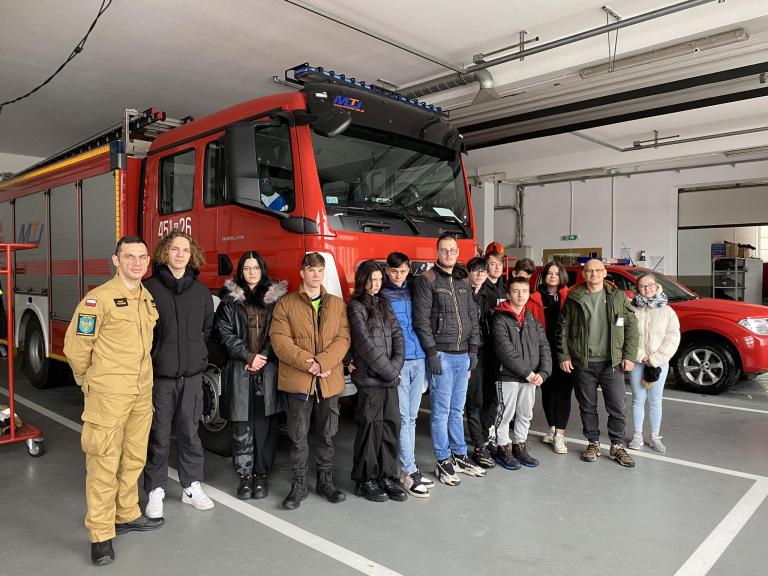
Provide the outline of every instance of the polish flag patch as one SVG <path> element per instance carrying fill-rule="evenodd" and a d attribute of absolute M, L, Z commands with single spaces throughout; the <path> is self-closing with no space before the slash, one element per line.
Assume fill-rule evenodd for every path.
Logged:
<path fill-rule="evenodd" d="M 95 299 L 86 299 L 85 302 L 85 306 L 94 307 L 97 305 L 97 300 Z"/>

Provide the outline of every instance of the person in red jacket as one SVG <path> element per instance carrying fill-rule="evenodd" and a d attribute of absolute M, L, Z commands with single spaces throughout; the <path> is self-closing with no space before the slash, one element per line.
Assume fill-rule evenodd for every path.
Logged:
<path fill-rule="evenodd" d="M 546 264 L 541 274 L 542 281 L 537 289 L 532 293 L 526 305 L 533 315 L 544 327 L 550 349 L 555 350 L 555 337 L 559 316 L 565 304 L 568 292 L 568 275 L 562 264 L 556 261 L 552 261 Z M 567 454 L 565 432 L 570 414 L 571 400 L 573 389 L 572 375 L 562 371 L 557 363 L 553 363 L 552 375 L 542 384 L 542 403 L 549 429 L 541 441 L 551 445 L 556 454 Z"/>

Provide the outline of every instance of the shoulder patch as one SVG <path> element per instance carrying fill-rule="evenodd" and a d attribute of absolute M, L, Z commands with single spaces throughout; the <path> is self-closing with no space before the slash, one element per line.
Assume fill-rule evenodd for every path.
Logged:
<path fill-rule="evenodd" d="M 114 301 L 116 307 L 127 307 L 128 305 L 127 299 L 123 297 L 124 298 L 115 298 Z"/>
<path fill-rule="evenodd" d="M 94 336 L 97 318 L 96 315 L 80 313 L 78 316 L 76 334 L 82 336 Z"/>
<path fill-rule="evenodd" d="M 97 304 L 97 300 L 95 299 L 86 299 L 84 305 L 90 307 L 95 307 Z"/>

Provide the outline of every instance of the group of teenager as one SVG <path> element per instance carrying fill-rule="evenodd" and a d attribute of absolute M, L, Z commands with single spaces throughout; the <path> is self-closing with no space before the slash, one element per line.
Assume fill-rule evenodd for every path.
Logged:
<path fill-rule="evenodd" d="M 348 304 L 323 288 L 325 261 L 320 253 L 308 253 L 301 258 L 299 290 L 288 293 L 287 282 L 271 278 L 265 260 L 256 250 L 242 253 L 233 277 L 224 284 L 215 313 L 210 290 L 196 278 L 205 256 L 193 237 L 176 229 L 156 246 L 152 277 L 141 283 L 150 262 L 145 243 L 138 237 L 122 237 L 113 256 L 117 276 L 88 293 L 80 303 L 65 338 L 65 353 L 84 395 L 82 446 L 86 456 L 86 526 L 90 532 L 92 561 L 100 566 L 114 561 L 113 538 L 129 531 L 149 531 L 162 525 L 172 428 L 176 433 L 182 501 L 202 511 L 215 506 L 203 489 L 203 449 L 197 431 L 203 404 L 202 376 L 208 364 L 208 340 L 219 342 L 227 358 L 222 374 L 222 413 L 232 424 L 232 461 L 240 481 L 235 493 L 239 499 L 266 498 L 276 450 L 279 413 L 285 412 L 290 441 L 291 489 L 280 506 L 295 510 L 308 495 L 309 428 L 313 413 L 316 427 L 316 493 L 334 504 L 347 499 L 334 481 L 334 443 L 346 370 L 357 388 L 352 478 L 356 495 L 375 502 L 428 498 L 436 483 L 418 469 L 415 456 L 416 424 L 423 393 L 428 390 L 435 479 L 448 487 L 460 484 L 459 474 L 482 478 L 496 464 L 511 470 L 539 465 L 529 449 L 528 436 L 537 388 L 542 387 L 542 402 L 549 429 L 543 439 L 559 455 L 567 452 L 565 433 L 574 388 L 588 445 L 581 459 L 594 462 L 600 454 L 596 388 L 601 385 L 607 410 L 610 457 L 624 466 L 635 466 L 624 447 L 624 371 L 631 371 L 635 432 L 629 448 L 642 448 L 643 403 L 650 401 L 651 447 L 660 451 L 661 392 L 669 361 L 679 342 L 679 324 L 653 276 L 641 276 L 634 308 L 623 292 L 605 283 L 605 266 L 597 259 L 585 264 L 585 283 L 568 292 L 566 271 L 557 261 L 545 265 L 541 285 L 532 294 L 528 279 L 536 270 L 531 260 L 519 260 L 506 282 L 503 278 L 503 255 L 496 249 L 460 265 L 458 243 L 451 234 L 439 237 L 435 265 L 414 277 L 408 255 L 392 251 L 384 265 L 372 260 L 359 264 Z M 138 505 L 138 480 L 141 474 L 148 501 L 143 515 Z M 469 453 L 464 433 L 465 412 L 473 451 Z"/>

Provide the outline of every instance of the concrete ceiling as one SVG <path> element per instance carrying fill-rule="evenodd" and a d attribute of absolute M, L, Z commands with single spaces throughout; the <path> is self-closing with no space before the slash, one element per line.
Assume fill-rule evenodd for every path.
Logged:
<path fill-rule="evenodd" d="M 6 106 L 0 116 L 0 153 L 45 157 L 120 121 L 123 108 L 143 109 L 153 105 L 175 117 L 200 116 L 241 101 L 287 89 L 272 82 L 285 69 L 305 61 L 370 81 L 384 80 L 405 86 L 447 73 L 448 69 L 322 17 L 284 0 L 233 0 L 226 2 L 204 2 L 199 0 L 115 1 L 96 26 L 83 52 L 48 85 L 24 101 Z M 606 24 L 602 0 L 488 0 L 470 5 L 460 0 L 390 0 L 386 3 L 370 0 L 310 0 L 313 6 L 458 67 L 472 64 L 472 55 L 517 43 L 520 29 L 540 37 L 539 44 Z M 605 35 L 491 68 L 500 94 L 523 94 L 519 106 L 506 99 L 474 108 L 465 108 L 477 91 L 476 86 L 434 95 L 427 100 L 453 108 L 458 124 L 471 123 L 478 114 L 495 114 L 503 106 L 507 115 L 536 106 L 536 100 L 556 102 L 588 95 L 623 91 L 643 74 L 631 72 L 583 84 L 577 70 L 606 61 L 608 49 Z M 98 0 L 41 0 L 6 4 L 0 24 L 0 102 L 22 95 L 52 73 L 82 37 L 99 9 Z M 761 0 L 732 0 L 708 4 L 619 31 L 617 58 L 717 32 L 742 27 L 751 35 L 750 42 L 705 54 L 681 58 L 644 73 L 645 82 L 652 82 L 655 74 L 670 78 L 716 70 L 764 59 L 768 21 L 768 2 Z M 628 145 L 638 135 L 646 136 L 654 128 L 681 132 L 696 115 L 681 114 L 679 127 L 669 121 L 627 122 L 625 128 L 593 129 L 595 136 Z M 613 0 L 609 6 L 626 18 L 675 3 L 656 0 Z M 737 106 L 722 109 L 722 124 L 727 125 L 732 117 L 745 120 L 745 108 Z"/>

